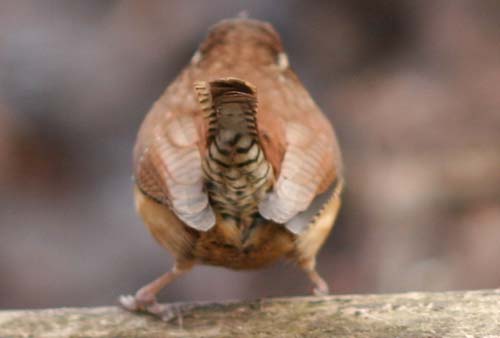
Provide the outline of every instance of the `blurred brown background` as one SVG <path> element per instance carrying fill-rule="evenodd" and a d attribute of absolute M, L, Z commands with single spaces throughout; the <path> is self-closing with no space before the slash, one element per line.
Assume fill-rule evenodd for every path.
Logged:
<path fill-rule="evenodd" d="M 335 125 L 344 153 L 348 176 L 348 187 L 339 222 L 319 257 L 319 268 L 337 293 L 353 293 L 500 287 L 500 5 L 498 1 L 449 0 L 427 1 L 218 1 L 0 1 L 0 308 L 100 305 L 114 303 L 119 294 L 131 292 L 168 269 L 172 262 L 168 254 L 156 244 L 133 211 L 131 173 L 131 152 L 138 127 L 149 107 L 189 59 L 211 24 L 245 10 L 253 17 L 270 21 L 281 33 L 293 67 Z M 167 288 L 160 298 L 165 301 L 186 300 L 211 300 L 304 294 L 310 290 L 305 276 L 291 265 L 281 264 L 264 271 L 238 272 L 202 266 Z"/>

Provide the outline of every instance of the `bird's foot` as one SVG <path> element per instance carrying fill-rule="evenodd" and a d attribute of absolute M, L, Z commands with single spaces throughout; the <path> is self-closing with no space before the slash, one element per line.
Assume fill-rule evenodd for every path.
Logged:
<path fill-rule="evenodd" d="M 129 295 L 124 295 L 119 297 L 119 302 L 124 309 L 133 312 L 142 312 L 150 314 L 166 322 L 170 321 L 177 318 L 180 326 L 182 326 L 183 314 L 188 311 L 193 307 L 192 305 L 179 303 L 169 304 L 161 304 L 157 302 L 155 298 L 151 298 Z"/>
<path fill-rule="evenodd" d="M 155 298 L 150 298 L 142 297 L 138 294 L 134 295 L 123 295 L 119 297 L 119 302 L 122 307 L 127 310 L 133 312 L 146 311 L 148 307 L 153 306 L 157 303 Z"/>
<path fill-rule="evenodd" d="M 330 293 L 328 285 L 325 283 L 320 283 L 320 284 L 315 286 L 313 289 L 313 294 L 316 296 L 326 296 Z"/>
<path fill-rule="evenodd" d="M 311 274 L 310 273 L 310 278 L 314 285 L 313 292 L 314 296 L 324 296 L 329 295 L 330 291 L 329 292 L 329 287 L 325 280 L 315 271 Z"/>

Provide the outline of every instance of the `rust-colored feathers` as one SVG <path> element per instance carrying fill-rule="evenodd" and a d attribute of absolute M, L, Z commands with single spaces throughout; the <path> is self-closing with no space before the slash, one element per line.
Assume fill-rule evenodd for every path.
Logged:
<path fill-rule="evenodd" d="M 285 256 L 311 267 L 316 254 L 331 228 L 337 214 L 343 182 L 340 151 L 331 125 L 292 71 L 278 35 L 269 24 L 247 19 L 224 20 L 213 28 L 188 65 L 154 105 L 141 126 L 134 152 L 134 172 L 138 210 L 155 237 L 180 260 L 222 265 L 235 268 L 258 267 Z"/>
<path fill-rule="evenodd" d="M 250 269 L 263 267 L 286 257 L 301 267 L 313 284 L 315 294 L 328 294 L 328 285 L 315 270 L 316 256 L 332 228 L 340 206 L 340 196 L 343 186 L 341 155 L 332 126 L 317 106 L 290 67 L 278 35 L 269 24 L 249 19 L 223 20 L 212 28 L 190 62 L 153 106 L 141 126 L 134 150 L 135 201 L 138 212 L 156 240 L 175 256 L 175 264 L 172 269 L 137 291 L 134 296 L 121 296 L 121 305 L 131 311 L 143 310 L 168 321 L 176 311 L 156 304 L 156 294 L 164 287 L 197 264 L 217 265 L 235 269 Z"/>

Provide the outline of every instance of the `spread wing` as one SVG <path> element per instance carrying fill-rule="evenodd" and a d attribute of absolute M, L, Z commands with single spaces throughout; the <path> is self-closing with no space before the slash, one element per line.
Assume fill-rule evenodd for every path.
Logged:
<path fill-rule="evenodd" d="M 180 219 L 189 226 L 200 231 L 207 231 L 215 225 L 215 216 L 209 204 L 208 196 L 204 191 L 203 177 L 200 151 L 198 146 L 199 136 L 194 116 L 185 114 L 178 115 L 165 111 L 165 106 L 157 101 L 141 128 L 134 153 L 134 175 L 137 186 L 143 193 L 158 202 L 169 206 Z"/>
<path fill-rule="evenodd" d="M 290 231 L 297 234 L 306 229 L 314 217 L 328 200 L 335 188 L 334 181 L 340 170 L 340 155 L 332 129 L 323 127 L 320 131 L 296 122 L 288 122 L 285 127 L 286 141 L 287 145 L 278 179 L 272 192 L 268 194 L 259 207 L 259 211 L 263 217 L 280 224 L 285 224 Z"/>

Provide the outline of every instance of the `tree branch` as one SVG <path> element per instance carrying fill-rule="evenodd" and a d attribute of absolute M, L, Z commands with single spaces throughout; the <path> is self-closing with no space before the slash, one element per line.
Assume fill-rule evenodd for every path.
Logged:
<path fill-rule="evenodd" d="M 183 316 L 182 327 L 178 321 L 165 323 L 147 315 L 129 313 L 117 307 L 79 308 L 68 308 L 37 310 L 0 311 L 0 337 L 133 337 L 323 337 L 410 337 L 414 338 L 433 337 L 500 337 L 500 289 L 459 292 L 386 294 L 388 295 L 346 295 L 342 296 L 266 299 L 259 301 L 216 304 L 192 304 L 195 308 Z"/>

